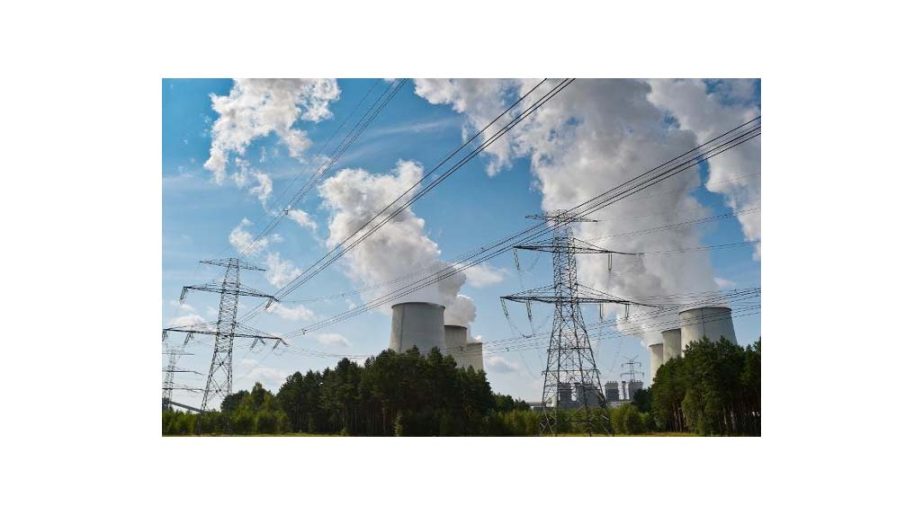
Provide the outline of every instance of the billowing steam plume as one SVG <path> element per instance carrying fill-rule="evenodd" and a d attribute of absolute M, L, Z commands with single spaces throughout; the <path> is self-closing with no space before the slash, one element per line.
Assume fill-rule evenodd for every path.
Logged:
<path fill-rule="evenodd" d="M 543 197 L 543 210 L 568 209 L 694 147 L 700 141 L 735 126 L 742 113 L 714 120 L 706 128 L 696 124 L 700 118 L 684 111 L 685 104 L 670 104 L 669 110 L 681 126 L 667 123 L 665 83 L 653 87 L 645 80 L 578 80 L 487 150 L 492 159 L 488 173 L 493 174 L 508 166 L 512 158 L 527 157 Z M 700 246 L 698 230 L 694 225 L 685 225 L 674 230 L 640 231 L 708 216 L 707 210 L 690 193 L 701 184 L 698 174 L 689 171 L 593 214 L 601 222 L 574 225 L 576 237 L 615 250 L 627 252 L 657 251 Z M 630 299 L 655 303 L 658 296 L 715 290 L 717 285 L 706 253 L 658 254 L 640 257 L 614 256 L 612 275 L 605 257 L 591 256 L 578 260 L 581 283 Z M 535 80 L 419 80 L 415 93 L 435 104 L 448 104 L 467 117 L 469 131 L 486 123 L 502 110 L 505 101 L 522 95 L 539 81 Z M 716 165 L 712 163 L 710 183 L 715 181 L 714 191 L 726 194 L 731 206 L 740 207 L 760 195 L 745 183 L 728 186 L 724 178 L 716 178 Z M 752 162 L 742 171 L 740 163 L 719 160 L 722 176 L 736 176 L 752 169 Z M 749 236 L 759 231 L 758 213 L 755 222 L 742 220 Z M 534 99 L 550 89 L 556 81 L 549 81 L 528 98 Z M 701 91 L 695 102 L 718 102 Z M 659 328 L 649 333 L 651 343 L 659 337 Z M 633 330 L 632 324 L 620 324 L 623 330 Z M 651 324 L 639 322 L 640 329 Z M 755 164 L 759 171 L 758 149 Z"/>
<path fill-rule="evenodd" d="M 437 244 L 427 237 L 424 231 L 424 221 L 408 208 L 343 257 L 349 277 L 367 286 L 387 284 L 395 279 L 434 270 L 447 264 L 439 260 L 440 251 Z M 345 239 L 422 177 L 422 168 L 418 163 L 400 160 L 389 174 L 374 175 L 362 169 L 344 169 L 320 185 L 319 192 L 326 208 L 330 210 L 328 248 L 332 248 Z M 446 324 L 469 325 L 476 317 L 475 307 L 471 299 L 458 293 L 465 281 L 465 274 L 457 274 L 447 279 L 399 300 L 396 302 L 418 301 L 438 303 L 446 306 Z M 383 286 L 381 291 L 371 290 L 364 293 L 367 301 L 394 287 Z"/>

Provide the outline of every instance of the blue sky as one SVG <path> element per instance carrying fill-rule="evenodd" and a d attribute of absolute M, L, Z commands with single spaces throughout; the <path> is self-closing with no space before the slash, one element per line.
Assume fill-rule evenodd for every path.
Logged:
<path fill-rule="evenodd" d="M 213 144 L 213 125 L 220 116 L 213 108 L 211 96 L 227 97 L 234 86 L 233 80 L 163 80 L 163 300 L 162 321 L 165 328 L 180 316 L 196 315 L 210 321 L 216 318 L 217 295 L 192 291 L 183 307 L 175 303 L 183 285 L 203 283 L 217 278 L 222 270 L 198 264 L 199 259 L 239 256 L 228 236 L 246 218 L 251 232 L 258 232 L 271 218 L 249 183 L 239 188 L 231 179 L 217 185 L 212 172 L 204 167 Z M 499 174 L 487 174 L 492 155 L 475 159 L 413 206 L 413 212 L 425 222 L 425 235 L 437 245 L 444 261 L 526 227 L 525 215 L 540 212 L 544 194 L 528 156 L 514 156 Z M 361 168 L 376 176 L 389 173 L 399 160 L 415 161 L 426 171 L 462 142 L 462 134 L 475 116 L 450 103 L 434 103 L 420 96 L 411 85 L 404 87 L 327 175 L 334 176 L 343 168 Z M 373 311 L 321 331 L 325 336 L 310 335 L 291 339 L 293 350 L 273 353 L 267 349 L 235 350 L 235 389 L 250 388 L 255 380 L 275 390 L 289 373 L 332 366 L 343 355 L 375 354 L 387 347 L 390 318 L 385 312 Z M 372 99 L 391 84 L 381 80 L 348 79 L 335 82 L 341 93 L 328 105 L 330 116 L 316 121 L 300 119 L 291 126 L 304 132 L 313 144 L 295 158 L 276 132 L 251 139 L 243 153 L 232 155 L 247 162 L 247 168 L 270 176 L 274 188 L 266 203 L 273 207 L 291 182 L 293 192 L 304 180 L 303 172 L 312 173 L 324 146 L 363 98 Z M 499 296 L 550 283 L 550 259 L 541 256 L 532 271 L 519 278 L 510 253 L 489 262 L 503 280 L 475 288 L 470 281 L 460 291 L 472 299 L 478 311 L 470 332 L 488 341 L 514 336 L 500 308 Z M 311 191 L 298 206 L 317 223 L 317 230 L 307 229 L 286 218 L 276 227 L 270 248 L 283 259 L 303 269 L 324 253 L 331 211 L 324 206 L 316 191 Z M 530 400 L 539 399 L 543 344 L 529 350 L 498 352 L 486 371 L 494 390 Z M 362 301 L 358 296 L 314 301 L 364 286 L 338 265 L 328 269 L 287 298 L 286 307 L 304 306 L 319 320 L 339 313 Z M 760 265 L 750 245 L 701 252 L 672 254 L 670 259 L 683 260 L 693 255 L 705 258 L 722 286 L 737 288 L 760 287 Z M 624 360 L 637 356 L 647 371 L 647 351 L 637 337 L 603 340 L 596 353 L 603 380 L 616 379 Z M 747 241 L 737 218 L 696 225 L 701 246 Z M 309 319 L 289 320 L 272 313 L 264 313 L 248 323 L 268 332 L 286 333 L 309 324 Z M 180 368 L 207 372 L 212 342 L 203 336 L 187 350 L 195 354 L 183 357 Z M 691 195 L 711 215 L 729 211 L 727 197 L 698 186 Z M 738 102 L 759 106 L 759 81 L 744 101 L 711 82 L 705 92 L 728 106 Z M 760 336 L 760 318 L 758 314 L 734 320 L 739 341 L 748 344 Z M 242 283 L 270 293 L 278 289 L 260 272 L 242 272 Z M 523 310 L 510 310 L 519 328 L 529 327 Z M 177 377 L 177 383 L 201 387 L 201 376 Z M 199 395 L 176 392 L 175 399 L 195 403 Z M 584 312 L 588 323 L 597 321 L 597 311 L 591 307 Z M 328 147 L 328 152 L 353 122 L 351 118 Z M 522 253 L 523 266 L 531 265 L 536 257 Z M 710 171 L 705 165 L 698 171 L 704 183 Z M 257 303 L 242 299 L 242 313 Z M 544 320 L 548 311 L 537 310 L 536 321 Z M 240 168 L 234 162 L 227 167 L 229 175 Z M 702 218 L 694 213 L 678 219 Z"/>

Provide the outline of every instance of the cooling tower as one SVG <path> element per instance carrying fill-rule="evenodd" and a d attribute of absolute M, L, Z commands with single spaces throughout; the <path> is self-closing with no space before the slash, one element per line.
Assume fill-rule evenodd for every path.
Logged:
<path fill-rule="evenodd" d="M 733 343 L 737 343 L 731 316 L 731 309 L 726 307 L 702 307 L 679 312 L 681 324 L 681 347 L 683 355 L 691 342 L 700 340 L 706 337 L 712 341 L 717 341 L 722 336 Z"/>
<path fill-rule="evenodd" d="M 618 401 L 620 397 L 619 390 L 619 385 L 618 381 L 608 381 L 605 385 L 605 392 L 607 401 L 611 402 Z"/>
<path fill-rule="evenodd" d="M 465 358 L 466 356 L 465 367 L 469 366 L 473 367 L 475 371 L 483 371 L 483 353 L 482 342 L 474 341 L 470 341 L 465 347 Z"/>
<path fill-rule="evenodd" d="M 637 391 L 642 389 L 643 385 L 641 380 L 632 380 L 628 382 L 628 400 L 635 400 L 635 395 Z"/>
<path fill-rule="evenodd" d="M 671 359 L 681 357 L 681 330 L 677 328 L 665 331 L 662 332 L 663 345 L 662 356 L 662 363 L 666 363 Z"/>
<path fill-rule="evenodd" d="M 393 305 L 392 317 L 391 336 L 389 348 L 397 352 L 405 352 L 415 345 L 423 355 L 427 355 L 435 347 L 445 352 L 444 306 L 432 303 L 418 302 L 408 302 Z"/>
<path fill-rule="evenodd" d="M 468 339 L 468 330 L 466 327 L 457 325 L 444 325 L 445 338 L 444 336 L 446 354 L 455 359 L 456 363 L 459 368 L 465 368 L 467 365 L 467 357 L 465 352 Z"/>
<path fill-rule="evenodd" d="M 650 382 L 653 383 L 653 381 L 656 376 L 657 371 L 662 364 L 664 359 L 664 343 L 658 343 L 649 346 L 650 356 Z"/>

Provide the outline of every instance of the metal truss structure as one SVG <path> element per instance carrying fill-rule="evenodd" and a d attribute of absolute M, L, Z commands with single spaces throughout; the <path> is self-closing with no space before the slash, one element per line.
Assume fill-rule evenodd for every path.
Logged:
<path fill-rule="evenodd" d="M 266 271 L 265 269 L 242 261 L 237 258 L 227 258 L 218 260 L 205 260 L 200 262 L 225 268 L 224 278 L 220 283 L 214 282 L 200 285 L 184 286 L 180 298 L 181 303 L 189 290 L 205 291 L 220 294 L 218 314 L 218 319 L 213 328 L 205 325 L 176 327 L 163 329 L 163 337 L 165 341 L 169 332 L 187 333 L 187 338 L 194 334 L 211 335 L 215 337 L 214 351 L 203 392 L 201 410 L 207 410 L 209 402 L 217 397 L 224 397 L 232 392 L 233 382 L 233 350 L 235 338 L 253 338 L 253 346 L 258 343 L 265 344 L 269 341 L 275 341 L 274 348 L 281 344 L 288 345 L 283 339 L 243 325 L 237 322 L 237 313 L 240 296 L 267 298 L 267 308 L 276 300 L 273 296 L 245 286 L 240 283 L 240 270 Z"/>
<path fill-rule="evenodd" d="M 629 254 L 605 249 L 575 238 L 570 227 L 571 223 L 597 221 L 575 216 L 564 210 L 537 215 L 528 218 L 546 220 L 554 226 L 551 239 L 514 247 L 518 249 L 549 253 L 553 254 L 554 284 L 528 290 L 501 298 L 501 302 L 509 301 L 525 303 L 531 319 L 531 303 L 536 302 L 554 305 L 554 319 L 548 348 L 542 397 L 542 420 L 540 428 L 542 434 L 557 434 L 561 409 L 574 409 L 579 425 L 588 434 L 601 433 L 610 435 L 611 429 L 599 372 L 580 306 L 584 304 L 611 304 L 655 306 L 632 302 L 580 284 L 577 278 L 576 254 Z"/>
<path fill-rule="evenodd" d="M 163 379 L 162 396 L 162 409 L 166 410 L 173 404 L 172 397 L 173 391 L 179 389 L 186 390 L 190 390 L 190 388 L 182 386 L 177 387 L 174 382 L 175 373 L 191 373 L 201 375 L 199 372 L 188 370 L 181 370 L 176 368 L 180 356 L 192 354 L 185 352 L 185 347 L 192 339 L 194 335 L 190 333 L 186 337 L 181 347 L 177 348 L 166 347 L 164 353 L 167 357 L 167 368 L 163 370 L 164 375 Z"/>

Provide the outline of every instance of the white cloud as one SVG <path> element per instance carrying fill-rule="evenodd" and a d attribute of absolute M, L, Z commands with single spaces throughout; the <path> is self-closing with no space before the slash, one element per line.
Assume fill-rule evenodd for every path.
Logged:
<path fill-rule="evenodd" d="M 192 306 L 186 303 L 182 303 L 179 301 L 175 299 L 169 301 L 170 305 L 178 309 L 187 313 L 193 313 L 197 310 Z"/>
<path fill-rule="evenodd" d="M 348 339 L 343 335 L 336 333 L 323 333 L 313 336 L 320 344 L 327 346 L 340 347 L 348 347 L 351 345 Z"/>
<path fill-rule="evenodd" d="M 287 320 L 294 320 L 309 321 L 315 319 L 315 313 L 310 309 L 305 306 L 300 304 L 290 307 L 283 304 L 275 303 L 270 306 L 269 311 Z"/>
<path fill-rule="evenodd" d="M 201 316 L 194 313 L 179 316 L 172 319 L 168 322 L 168 327 L 184 327 L 188 326 L 207 327 L 208 325 L 207 321 Z"/>
<path fill-rule="evenodd" d="M 468 268 L 464 272 L 473 287 L 479 288 L 499 283 L 504 280 L 506 273 L 504 269 L 495 268 L 485 262 Z"/>
<path fill-rule="evenodd" d="M 229 241 L 238 253 L 247 256 L 255 255 L 260 253 L 269 245 L 269 240 L 265 237 L 255 240 L 253 234 L 245 229 L 253 224 L 245 217 L 231 232 L 229 236 Z"/>
<path fill-rule="evenodd" d="M 703 80 L 652 80 L 649 98 L 655 104 L 675 117 L 681 128 L 691 130 L 700 144 L 758 116 L 760 111 L 751 99 L 755 86 L 755 80 L 727 80 L 718 82 L 713 91 L 709 92 Z M 760 205 L 761 191 L 761 138 L 756 138 L 709 161 L 709 175 L 705 187 L 724 196 L 728 206 L 735 210 L 746 210 Z M 737 215 L 744 234 L 750 240 L 761 239 L 761 214 L 757 209 Z M 761 245 L 756 244 L 754 258 L 760 259 Z"/>
<path fill-rule="evenodd" d="M 233 229 L 229 236 L 229 241 L 238 253 L 247 256 L 261 256 L 271 243 L 278 243 L 284 240 L 280 235 L 275 234 L 257 239 L 246 228 L 251 226 L 252 222 L 245 218 Z M 302 270 L 291 261 L 285 259 L 277 252 L 267 252 L 263 261 L 266 268 L 265 276 L 268 282 L 275 287 L 280 288 L 301 274 Z M 306 312 L 295 313 L 287 310 L 286 315 L 308 317 Z M 278 313 L 282 316 L 283 309 Z"/>
<path fill-rule="evenodd" d="M 518 372 L 520 371 L 520 366 L 516 363 L 510 361 L 498 355 L 494 355 L 492 356 L 488 356 L 484 361 L 486 368 L 492 372 L 500 373 L 502 374 Z"/>
<path fill-rule="evenodd" d="M 541 192 L 543 210 L 568 209 L 696 146 L 701 136 L 681 123 L 679 128 L 665 124 L 665 108 L 656 101 L 651 83 L 639 80 L 588 80 L 575 82 L 485 151 L 492 159 L 486 173 L 493 174 L 502 171 L 516 157 L 528 158 L 537 189 Z M 716 289 L 707 254 L 659 254 L 641 258 L 615 257 L 611 275 L 608 269 L 608 260 L 594 256 L 582 256 L 578 259 L 580 283 L 629 299 Z M 601 222 L 574 225 L 575 236 L 591 241 L 605 236 L 707 216 L 708 212 L 690 193 L 701 185 L 696 173 L 684 173 L 649 189 L 649 195 L 639 195 L 613 204 L 592 214 Z M 510 98 L 518 98 L 532 87 L 537 81 L 458 81 L 417 81 L 416 93 L 433 103 L 448 104 L 466 116 L 469 129 L 479 128 L 504 109 Z M 640 252 L 653 249 L 696 247 L 701 245 L 697 227 L 688 224 L 672 230 L 637 233 L 611 242 L 610 249 L 626 252 Z M 527 99 L 526 106 L 552 88 L 558 81 L 548 81 Z M 727 130 L 738 124 L 714 120 L 714 126 Z M 637 329 L 629 324 L 622 323 L 622 329 Z"/>
<path fill-rule="evenodd" d="M 462 134 L 462 139 L 466 140 L 471 132 L 475 133 L 506 109 L 504 98 L 505 92 L 515 85 L 515 81 L 496 79 L 416 79 L 415 83 L 415 93 L 433 104 L 449 104 L 456 112 L 465 113 L 467 123 Z M 487 168 L 488 174 L 492 176 L 508 165 L 513 154 L 511 147 L 500 144 L 493 144 L 491 154 L 493 158 Z M 508 117 L 500 120 L 485 133 L 488 137 L 502 127 L 502 123 L 512 118 Z M 534 85 L 537 81 L 527 81 Z"/>
<path fill-rule="evenodd" d="M 265 209 L 266 207 L 266 203 L 273 189 L 273 183 L 268 174 L 254 170 L 251 175 L 257 180 L 257 185 L 253 187 L 249 190 L 250 193 L 258 198 Z"/>
<path fill-rule="evenodd" d="M 299 157 L 311 144 L 305 131 L 294 127 L 295 123 L 301 120 L 316 122 L 332 116 L 328 105 L 339 98 L 340 92 L 335 80 L 327 79 L 238 79 L 227 96 L 211 95 L 212 107 L 218 116 L 211 128 L 212 141 L 209 158 L 203 166 L 213 172 L 215 181 L 220 184 L 225 177 L 229 153 L 242 155 L 253 140 L 274 133 L 287 146 L 292 157 Z"/>
<path fill-rule="evenodd" d="M 235 385 L 251 385 L 257 382 L 261 383 L 264 387 L 270 390 L 275 390 L 284 383 L 288 376 L 292 372 L 285 371 L 268 366 L 258 365 L 259 361 L 249 358 L 241 360 L 241 365 L 250 369 L 245 374 L 239 377 L 235 377 Z"/>
<path fill-rule="evenodd" d="M 367 286 L 385 284 L 400 278 L 448 265 L 439 260 L 439 246 L 424 233 L 425 221 L 407 208 L 346 255 L 343 262 L 349 277 Z M 414 186 L 422 175 L 422 168 L 417 162 L 399 161 L 390 173 L 374 175 L 363 169 L 345 169 L 320 184 L 319 191 L 326 208 L 330 210 L 328 248 L 332 248 L 349 236 L 405 191 Z M 397 301 L 422 301 L 438 303 L 447 307 L 446 318 L 462 325 L 469 325 L 475 317 L 474 304 L 466 297 L 458 295 L 465 280 L 464 274 L 457 274 Z M 371 289 L 362 294 L 369 301 L 380 292 Z M 382 311 L 389 311 L 390 306 L 382 306 Z"/>
<path fill-rule="evenodd" d="M 715 277 L 715 281 L 719 288 L 723 289 L 732 288 L 737 284 L 733 281 L 719 277 Z"/>
<path fill-rule="evenodd" d="M 299 209 L 290 209 L 288 213 L 289 218 L 293 220 L 300 226 L 311 230 L 312 231 L 316 231 L 317 227 L 317 223 L 313 219 L 307 212 Z"/>
<path fill-rule="evenodd" d="M 266 276 L 267 281 L 275 287 L 280 288 L 301 274 L 302 270 L 294 265 L 292 262 L 281 258 L 278 252 L 271 252 L 267 255 L 265 264 L 267 268 Z"/>

